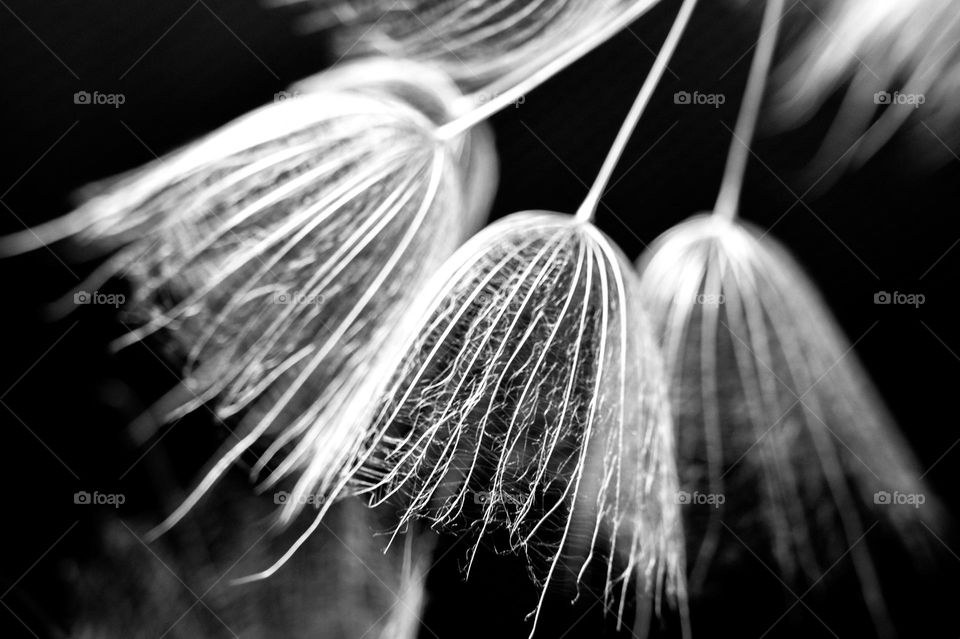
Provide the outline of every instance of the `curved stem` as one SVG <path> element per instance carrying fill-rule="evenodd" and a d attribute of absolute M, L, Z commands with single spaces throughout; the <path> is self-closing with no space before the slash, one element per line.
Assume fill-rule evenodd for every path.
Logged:
<path fill-rule="evenodd" d="M 624 121 L 597 177 L 575 216 L 578 221 L 591 221 L 594 217 L 601 198 L 624 151 L 647 105 L 662 77 L 694 10 L 697 0 L 685 0 L 638 94 L 636 99 Z"/>
<path fill-rule="evenodd" d="M 749 74 L 746 88 L 733 135 L 721 186 L 714 208 L 714 214 L 729 219 L 736 218 L 751 143 L 753 139 L 778 36 L 779 27 L 783 11 L 784 0 L 767 0 L 761 26 L 761 32 Z"/>
<path fill-rule="evenodd" d="M 661 0 L 636 0 L 629 8 L 623 11 L 612 20 L 531 72 L 530 66 L 526 66 L 492 83 L 479 92 L 464 97 L 465 110 L 463 114 L 438 128 L 436 135 L 444 140 L 453 138 L 485 120 L 518 100 L 595 49 L 620 32 L 658 3 Z M 482 101 L 481 96 L 494 96 L 489 101 Z"/>

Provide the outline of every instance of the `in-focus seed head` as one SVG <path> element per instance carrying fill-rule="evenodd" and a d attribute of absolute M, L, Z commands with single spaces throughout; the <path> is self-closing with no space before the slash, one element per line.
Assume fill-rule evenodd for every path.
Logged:
<path fill-rule="evenodd" d="M 682 595 L 682 542 L 677 507 L 672 431 L 660 358 L 639 304 L 638 281 L 621 253 L 593 226 L 563 215 L 539 212 L 512 215 L 483 230 L 454 255 L 417 305 L 408 340 L 397 352 L 399 363 L 382 402 L 373 413 L 373 430 L 350 473 L 354 488 L 371 493 L 373 503 L 390 502 L 403 511 L 397 529 L 424 518 L 436 529 L 471 531 L 478 545 L 488 538 L 506 539 L 510 550 L 524 552 L 544 593 L 551 583 L 601 577 L 606 605 L 617 603 L 621 615 L 627 586 L 636 578 L 643 593 Z M 310 470 L 302 478 L 304 492 L 313 489 Z M 325 460 L 314 465 L 318 479 L 329 465 Z"/>
<path fill-rule="evenodd" d="M 722 530 L 725 525 L 758 550 L 764 547 L 787 575 L 802 573 L 814 581 L 849 547 L 862 582 L 876 581 L 865 545 L 853 543 L 865 532 L 859 513 L 874 507 L 874 494 L 881 490 L 926 494 L 914 460 L 814 286 L 782 245 L 746 224 L 704 214 L 679 224 L 654 242 L 641 259 L 641 294 L 662 346 L 678 431 L 678 463 L 684 492 L 723 495 L 721 508 L 691 505 L 684 513 L 694 585 L 702 581 L 712 560 L 743 548 Z M 932 516 L 936 508 L 930 498 L 931 508 L 923 513 L 914 508 L 878 508 L 902 535 L 911 536 L 920 517 Z M 865 594 L 872 597 L 875 583 L 865 583 Z M 732 545 L 718 549 L 721 537 Z"/>

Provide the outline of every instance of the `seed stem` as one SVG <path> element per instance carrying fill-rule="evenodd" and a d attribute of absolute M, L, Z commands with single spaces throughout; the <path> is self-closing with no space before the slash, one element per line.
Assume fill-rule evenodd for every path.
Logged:
<path fill-rule="evenodd" d="M 516 103 L 523 97 L 616 35 L 657 4 L 661 0 L 638 0 L 609 23 L 584 38 L 531 72 L 530 67 L 524 66 L 498 80 L 491 83 L 479 91 L 463 97 L 463 114 L 438 128 L 436 135 L 445 140 L 456 137 L 510 105 Z"/>
<path fill-rule="evenodd" d="M 614 171 L 643 113 L 660 81 L 689 21 L 698 0 L 684 0 L 675 20 L 628 114 L 625 119 L 597 177 L 575 216 L 578 221 L 593 221 L 601 198 L 608 185 Z"/>
<path fill-rule="evenodd" d="M 732 220 L 737 216 L 746 167 L 750 152 L 750 148 L 754 135 L 776 44 L 783 11 L 783 0 L 767 0 L 761 26 L 761 31 L 749 74 L 746 88 L 733 135 L 721 186 L 714 208 L 714 214 Z"/>

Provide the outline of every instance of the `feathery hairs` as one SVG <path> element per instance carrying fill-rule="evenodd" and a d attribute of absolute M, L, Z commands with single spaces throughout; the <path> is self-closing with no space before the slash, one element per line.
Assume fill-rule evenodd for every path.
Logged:
<path fill-rule="evenodd" d="M 777 36 L 783 0 L 769 0 L 720 192 L 713 213 L 695 217 L 672 228 L 649 247 L 640 260 L 642 296 L 661 345 L 672 390 L 683 489 L 725 497 L 725 506 L 702 516 L 692 507 L 684 518 L 695 561 L 690 579 L 695 589 L 702 582 L 719 547 L 723 512 L 763 520 L 774 558 L 789 577 L 802 573 L 814 581 L 841 555 L 850 552 L 866 602 L 881 635 L 889 626 L 873 563 L 860 538 L 865 534 L 862 511 L 885 491 L 924 495 L 915 463 L 814 286 L 782 246 L 737 219 L 739 194 Z M 920 514 L 913 507 L 884 507 L 897 530 L 907 537 Z"/>
<path fill-rule="evenodd" d="M 195 361 L 209 369 L 214 391 L 227 393 L 224 406 L 232 412 L 246 408 L 250 400 L 270 392 L 244 418 L 253 427 L 220 458 L 194 492 L 161 528 L 172 525 L 248 447 L 272 430 L 275 437 L 254 468 L 254 478 L 277 456 L 283 461 L 271 473 L 269 485 L 304 463 L 303 453 L 349 401 L 370 371 L 373 356 L 391 336 L 391 330 L 420 283 L 474 230 L 490 202 L 494 165 L 492 146 L 482 130 L 463 141 L 436 138 L 436 122 L 426 116 L 446 117 L 445 102 L 406 79 L 417 70 L 406 68 L 403 76 L 393 72 L 374 77 L 420 94 L 402 116 L 413 120 L 386 128 L 390 137 L 368 139 L 377 129 L 368 127 L 358 164 L 336 169 L 345 175 L 298 224 L 296 218 L 285 220 L 276 236 L 279 251 L 264 254 L 268 262 L 251 277 L 241 275 L 243 285 L 213 317 L 230 324 L 239 321 L 240 332 L 230 331 L 213 348 L 228 349 L 228 357 L 239 360 L 239 373 L 231 380 L 217 357 L 203 356 L 194 346 Z M 284 299 L 285 307 L 272 312 L 262 304 L 264 295 L 278 294 L 299 295 L 301 299 Z M 337 145 L 316 157 L 343 167 L 346 150 Z M 351 432 L 333 432 L 324 437 L 327 448 L 350 444 Z M 341 70 L 332 84 L 350 83 L 348 70 Z M 200 343 L 213 333 L 215 327 L 205 326 Z M 306 216 L 320 214 L 316 222 Z M 280 274 L 281 282 L 270 281 Z"/>
<path fill-rule="evenodd" d="M 489 135 L 480 127 L 450 139 L 435 134 L 458 90 L 439 73 L 409 62 L 371 60 L 354 64 L 331 75 L 330 87 L 317 78 L 311 92 L 261 108 L 123 182 L 62 220 L 5 240 L 5 247 L 20 250 L 63 236 L 94 248 L 121 246 L 82 288 L 95 288 L 99 279 L 123 273 L 136 282 L 130 310 L 142 325 L 119 341 L 121 347 L 165 328 L 186 353 L 185 380 L 156 407 L 165 418 L 172 418 L 213 400 L 221 418 L 245 412 L 237 435 L 193 495 L 171 517 L 163 529 L 177 520 L 244 451 L 268 434 L 273 442 L 255 472 L 289 445 L 321 428 L 370 372 L 371 357 L 389 337 L 394 323 L 422 281 L 480 224 L 492 197 L 497 165 Z"/>
<path fill-rule="evenodd" d="M 683 490 L 726 496 L 724 508 L 694 522 L 697 512 L 691 507 L 686 536 L 697 545 L 692 580 L 695 586 L 703 580 L 720 540 L 722 514 L 734 526 L 733 517 L 757 511 L 769 533 L 772 555 L 787 576 L 801 574 L 815 581 L 849 546 L 872 613 L 882 619 L 883 607 L 872 563 L 864 547 L 856 543 L 865 531 L 861 512 L 885 491 L 926 496 L 915 462 L 818 293 L 785 248 L 747 224 L 707 214 L 679 224 L 652 244 L 641 265 L 642 294 L 661 343 L 672 387 Z M 874 514 L 886 513 L 900 534 L 909 538 L 921 513 L 913 507 L 881 505 Z M 934 502 L 929 496 L 923 510 L 934 513 Z"/>
<path fill-rule="evenodd" d="M 941 144 L 920 124 L 920 118 L 951 146 L 959 141 L 953 132 L 960 116 L 956 104 L 960 89 L 960 55 L 955 46 L 960 34 L 960 7 L 949 0 L 916 0 L 909 2 L 894 0 L 833 0 L 815 3 L 808 9 L 816 15 L 807 32 L 778 72 L 777 118 L 786 125 L 800 123 L 812 116 L 835 91 L 846 85 L 843 102 L 814 164 L 815 175 L 833 166 L 857 168 L 868 160 L 904 126 L 920 130 L 931 155 L 942 153 Z"/>
<path fill-rule="evenodd" d="M 422 61 L 441 69 L 467 90 L 483 90 L 489 95 L 499 93 L 491 90 L 491 82 L 498 86 L 505 77 L 517 78 L 527 75 L 575 43 L 588 39 L 616 24 L 611 36 L 656 4 L 658 0 L 308 0 L 292 0 L 310 4 L 315 8 L 305 22 L 307 28 L 330 28 L 337 49 L 345 54 L 358 55 L 378 54 Z M 280 4 L 290 4 L 291 0 L 281 0 Z"/>
<path fill-rule="evenodd" d="M 621 615 L 627 586 L 637 576 L 646 592 L 682 596 L 682 543 L 676 507 L 671 428 L 658 355 L 638 302 L 636 277 L 619 251 L 591 224 L 558 214 L 522 213 L 500 220 L 469 242 L 448 263 L 450 273 L 430 303 L 377 416 L 368 450 L 352 477 L 377 504 L 389 501 L 403 510 L 397 530 L 422 517 L 437 528 L 469 530 L 477 536 L 473 553 L 486 534 L 506 530 L 510 549 L 524 551 L 542 588 L 531 635 L 548 586 L 569 571 L 581 579 L 597 555 L 604 563 L 607 605 L 618 599 Z"/>

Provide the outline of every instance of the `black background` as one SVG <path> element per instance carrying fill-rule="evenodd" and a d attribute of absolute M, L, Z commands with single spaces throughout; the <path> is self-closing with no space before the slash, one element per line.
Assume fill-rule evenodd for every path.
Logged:
<path fill-rule="evenodd" d="M 0 118 L 4 140 L 0 186 L 0 232 L 15 231 L 67 212 L 76 189 L 91 181 L 140 165 L 266 101 L 291 82 L 333 62 L 322 36 L 297 33 L 298 7 L 269 9 L 248 0 L 86 2 L 5 0 L 0 7 Z M 805 189 L 802 171 L 829 123 L 830 109 L 802 128 L 761 136 L 746 178 L 742 216 L 768 229 L 792 249 L 814 279 L 918 455 L 933 490 L 956 512 L 958 467 L 956 382 L 960 368 L 960 327 L 954 315 L 960 232 L 956 211 L 960 163 L 933 138 L 906 140 L 902 135 L 861 171 L 841 177 L 830 190 L 796 202 Z M 124 426 L 175 381 L 176 360 L 153 346 L 111 355 L 105 346 L 124 329 L 111 309 L 85 307 L 65 320 L 45 321 L 40 309 L 91 268 L 48 251 L 0 262 L 4 348 L 0 387 L 5 504 L 0 623 L 5 636 L 55 635 L 68 629 L 75 599 L 63 576 L 76 559 L 96 555 L 99 516 L 73 506 L 74 491 L 97 489 L 131 494 L 130 516 L 147 523 L 169 505 L 157 502 L 155 462 L 136 463 L 143 451 L 126 438 Z M 633 258 L 662 231 L 713 203 L 733 124 L 759 21 L 755 7 L 704 1 L 625 157 L 597 222 Z M 501 183 L 494 216 L 531 208 L 572 212 L 584 195 L 668 27 L 677 2 L 667 2 L 631 29 L 493 120 L 501 162 Z M 871 634 L 853 581 L 843 569 L 821 583 L 775 625 L 796 599 L 758 562 L 693 608 L 696 636 L 716 636 L 767 637 L 864 636 Z M 465 553 L 453 549 L 432 572 L 423 637 L 524 636 L 517 621 L 532 608 L 534 592 L 518 562 L 488 556 L 465 585 L 458 572 Z M 872 545 L 894 618 L 903 636 L 956 637 L 960 631 L 956 611 L 960 543 L 945 525 L 928 539 L 936 555 L 932 565 L 915 565 L 893 544 Z M 181 422 L 147 458 L 162 455 L 177 484 L 186 486 L 224 436 L 200 415 Z M 556 606 L 558 611 L 541 636 L 593 637 L 609 625 L 596 608 Z M 671 97 L 678 90 L 725 93 L 723 107 L 677 107 Z M 927 302 L 920 308 L 873 305 L 874 294 L 880 290 L 923 293 Z M 74 105 L 73 93 L 80 90 L 124 93 L 122 107 Z M 785 37 L 811 20 L 805 7 L 794 5 Z M 917 147 L 932 149 L 943 159 L 938 165 L 921 162 Z"/>

